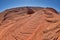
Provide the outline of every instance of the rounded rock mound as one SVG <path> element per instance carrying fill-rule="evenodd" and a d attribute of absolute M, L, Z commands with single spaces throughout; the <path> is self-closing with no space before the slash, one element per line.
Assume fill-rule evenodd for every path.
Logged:
<path fill-rule="evenodd" d="M 18 8 L 14 8 L 8 9 L 0 13 L 0 40 L 59 40 L 60 38 L 60 15 L 55 9 L 51 8 L 35 7 L 16 7 Z"/>

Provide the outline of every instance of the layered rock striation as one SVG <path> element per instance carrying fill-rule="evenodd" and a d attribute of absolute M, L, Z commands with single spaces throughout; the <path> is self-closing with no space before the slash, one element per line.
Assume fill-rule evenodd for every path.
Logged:
<path fill-rule="evenodd" d="M 0 13 L 0 40 L 60 40 L 60 15 L 55 9 L 51 8 L 35 7 L 16 7 L 18 8 L 14 8 L 8 9 Z"/>

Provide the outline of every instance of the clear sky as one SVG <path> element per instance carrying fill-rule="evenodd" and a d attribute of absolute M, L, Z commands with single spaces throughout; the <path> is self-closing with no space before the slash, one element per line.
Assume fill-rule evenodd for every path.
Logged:
<path fill-rule="evenodd" d="M 0 12 L 10 8 L 16 7 L 27 6 L 35 6 L 46 7 L 50 7 L 54 8 L 58 11 L 60 12 L 60 0 L 0 0 Z"/>

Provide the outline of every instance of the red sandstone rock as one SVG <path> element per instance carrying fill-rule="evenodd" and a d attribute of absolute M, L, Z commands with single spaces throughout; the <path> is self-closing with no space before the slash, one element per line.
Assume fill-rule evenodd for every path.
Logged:
<path fill-rule="evenodd" d="M 1 12 L 0 17 L 0 40 L 60 40 L 60 15 L 55 9 L 51 8 L 47 8 L 35 7 L 20 7 L 16 8 L 8 9 L 3 12 Z"/>

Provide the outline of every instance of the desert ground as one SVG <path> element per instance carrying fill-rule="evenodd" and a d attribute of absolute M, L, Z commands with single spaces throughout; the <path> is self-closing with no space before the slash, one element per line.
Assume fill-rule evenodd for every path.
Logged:
<path fill-rule="evenodd" d="M 18 8 L 14 8 L 8 9 L 2 12 L 0 12 L 0 40 L 60 40 L 60 16 L 59 12 L 52 8 L 48 8 L 47 6 L 47 8 L 39 7 L 16 7 Z"/>

